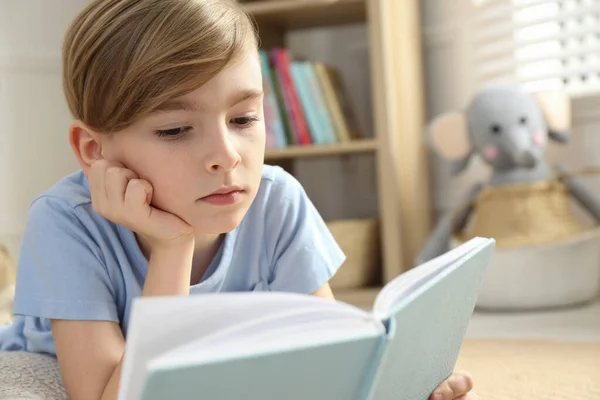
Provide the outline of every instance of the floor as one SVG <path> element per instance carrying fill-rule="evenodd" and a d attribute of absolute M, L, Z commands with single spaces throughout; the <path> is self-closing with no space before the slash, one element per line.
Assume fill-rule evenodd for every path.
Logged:
<path fill-rule="evenodd" d="M 573 341 L 591 341 L 600 342 L 600 300 L 593 303 L 571 309 L 553 310 L 538 312 L 506 313 L 475 312 L 467 331 L 467 337 L 480 338 L 536 338 Z"/>

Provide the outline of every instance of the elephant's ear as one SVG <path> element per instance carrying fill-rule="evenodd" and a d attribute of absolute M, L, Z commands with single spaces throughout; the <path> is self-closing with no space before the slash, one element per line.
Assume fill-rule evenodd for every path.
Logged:
<path fill-rule="evenodd" d="M 472 145 L 467 124 L 466 115 L 462 112 L 456 111 L 445 113 L 437 117 L 429 124 L 428 133 L 429 146 L 438 154 L 455 165 L 453 172 L 458 172 L 465 167 L 472 152 Z"/>
<path fill-rule="evenodd" d="M 565 142 L 569 140 L 572 121 L 572 114 L 571 101 L 568 95 L 561 91 L 546 91 L 533 94 L 545 119 L 549 132 L 549 137 L 554 140 L 560 142 Z"/>

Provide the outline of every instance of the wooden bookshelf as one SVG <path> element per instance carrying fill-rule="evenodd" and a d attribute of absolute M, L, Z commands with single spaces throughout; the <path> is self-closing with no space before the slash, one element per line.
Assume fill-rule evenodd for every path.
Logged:
<path fill-rule="evenodd" d="M 347 154 L 369 152 L 374 152 L 377 148 L 377 141 L 369 138 L 364 140 L 358 140 L 333 144 L 321 145 L 291 146 L 280 149 L 267 149 L 264 160 L 268 161 L 285 159 L 314 157 Z"/>
<path fill-rule="evenodd" d="M 260 25 L 269 25 L 274 28 L 295 29 L 301 29 L 320 26 L 332 26 L 343 24 L 362 22 L 366 20 L 366 9 L 365 0 L 265 0 L 263 1 L 251 1 L 243 3 L 246 11 L 250 13 Z"/>
<path fill-rule="evenodd" d="M 257 22 L 263 47 L 285 46 L 285 34 L 290 30 L 346 24 L 365 23 L 369 44 L 371 95 L 373 102 L 374 139 L 326 146 L 296 146 L 266 152 L 266 159 L 285 162 L 298 158 L 339 155 L 372 151 L 376 163 L 381 241 L 382 283 L 386 283 L 414 265 L 414 260 L 431 229 L 431 215 L 427 153 L 422 137 L 425 120 L 425 109 L 420 22 L 420 0 L 253 0 L 242 4 Z M 339 298 L 355 304 L 370 305 L 379 288 L 367 288 L 347 291 L 337 291 Z"/>

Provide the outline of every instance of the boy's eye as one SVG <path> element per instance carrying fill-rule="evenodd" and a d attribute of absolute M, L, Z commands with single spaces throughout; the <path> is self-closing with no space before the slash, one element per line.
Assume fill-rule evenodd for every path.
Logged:
<path fill-rule="evenodd" d="M 191 127 L 187 126 L 189 127 L 181 127 L 164 130 L 160 130 L 156 131 L 157 135 L 160 137 L 177 137 L 181 135 L 191 129 Z"/>
<path fill-rule="evenodd" d="M 238 117 L 240 118 L 236 118 L 232 119 L 232 122 L 237 125 L 243 126 L 247 126 L 259 120 L 258 118 L 254 117 Z"/>

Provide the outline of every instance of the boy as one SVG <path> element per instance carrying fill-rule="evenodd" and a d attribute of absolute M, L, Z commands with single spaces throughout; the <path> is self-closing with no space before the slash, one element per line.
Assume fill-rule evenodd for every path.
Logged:
<path fill-rule="evenodd" d="M 327 282 L 345 258 L 297 180 L 279 168 L 263 165 L 265 142 L 262 103 L 262 85 L 257 36 L 249 19 L 234 0 L 94 0 L 79 14 L 66 34 L 63 51 L 63 82 L 68 105 L 74 117 L 68 136 L 81 170 L 63 179 L 31 204 L 19 262 L 14 310 L 19 316 L 14 324 L 0 332 L 0 349 L 46 352 L 57 356 L 66 389 L 72 399 L 116 399 L 132 298 L 139 296 L 176 295 L 221 291 L 283 290 L 334 298 Z M 468 376 L 456 375 L 439 386 L 448 399 L 465 395 L 472 386 Z"/>

